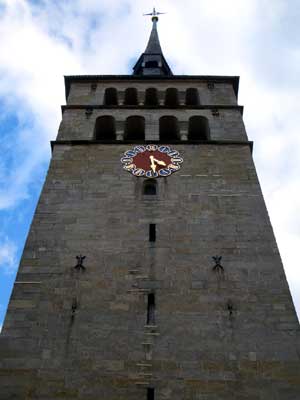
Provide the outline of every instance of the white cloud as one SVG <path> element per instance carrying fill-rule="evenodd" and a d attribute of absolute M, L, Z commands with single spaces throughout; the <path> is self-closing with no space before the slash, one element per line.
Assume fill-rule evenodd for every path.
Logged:
<path fill-rule="evenodd" d="M 0 241 L 0 270 L 4 270 L 4 273 L 9 274 L 14 273 L 17 267 L 16 262 L 16 256 L 17 248 L 15 244 L 7 239 L 3 239 L 5 240 Z"/>
<path fill-rule="evenodd" d="M 160 38 L 166 57 L 172 64 L 175 73 L 198 74 L 241 75 L 240 103 L 245 105 L 245 121 L 249 137 L 254 142 L 254 156 L 259 176 L 294 298 L 299 298 L 300 286 L 293 257 L 299 243 L 300 210 L 299 202 L 300 142 L 299 129 L 300 79 L 298 68 L 300 60 L 299 25 L 300 8 L 297 0 L 273 0 L 271 8 L 269 0 L 209 0 L 197 1 L 161 0 L 159 5 L 160 11 L 167 11 L 159 23 Z M 17 206 L 28 194 L 29 188 L 41 163 L 49 158 L 49 148 L 48 141 L 55 138 L 60 118 L 59 105 L 64 102 L 63 74 L 126 74 L 129 60 L 138 56 L 145 49 L 151 23 L 141 14 L 152 10 L 152 3 L 146 0 L 137 3 L 132 0 L 69 0 L 57 2 L 46 0 L 34 4 L 24 0 L 0 0 L 0 5 L 4 6 L 0 15 L 0 97 L 6 99 L 6 110 L 17 111 L 19 130 L 14 136 L 15 158 L 22 154 L 21 162 L 14 162 L 12 171 L 7 171 L 7 166 L 0 162 L 0 209 Z M 26 126 L 29 114 L 32 119 L 30 127 Z M 7 149 L 7 144 L 0 143 L 0 147 Z"/>

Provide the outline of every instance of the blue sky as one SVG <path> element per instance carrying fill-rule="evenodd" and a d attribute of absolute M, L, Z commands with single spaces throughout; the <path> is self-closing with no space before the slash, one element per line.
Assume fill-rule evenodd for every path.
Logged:
<path fill-rule="evenodd" d="M 28 230 L 50 159 L 50 140 L 55 139 L 61 116 L 60 105 L 65 103 L 64 94 L 63 75 L 90 74 L 129 74 L 136 59 L 146 46 L 151 26 L 149 19 L 142 17 L 142 13 L 151 11 L 153 3 L 148 0 L 76 0 L 0 0 L 0 248 L 0 321 L 1 325 Z M 300 137 L 299 133 L 300 119 L 299 107 L 300 101 L 300 4 L 298 0 L 213 0 L 160 0 L 155 3 L 158 10 L 169 12 L 159 20 L 160 39 L 166 57 L 176 74 L 241 75 L 239 103 L 245 106 L 245 122 L 250 140 L 254 140 L 254 159 L 296 307 L 300 314 L 300 278 L 295 253 L 300 246 Z"/>

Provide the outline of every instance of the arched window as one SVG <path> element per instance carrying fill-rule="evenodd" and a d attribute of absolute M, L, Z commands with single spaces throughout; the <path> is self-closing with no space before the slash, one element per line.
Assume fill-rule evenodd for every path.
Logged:
<path fill-rule="evenodd" d="M 137 89 L 135 88 L 128 88 L 125 90 L 125 94 L 124 103 L 126 105 L 137 105 L 138 103 Z"/>
<path fill-rule="evenodd" d="M 145 140 L 145 121 L 144 117 L 138 116 L 131 116 L 126 119 L 124 138 L 124 140 Z"/>
<path fill-rule="evenodd" d="M 115 119 L 111 116 L 101 116 L 96 119 L 95 130 L 95 134 L 94 136 L 96 140 L 115 140 L 116 138 Z"/>
<path fill-rule="evenodd" d="M 160 118 L 159 123 L 159 133 L 160 139 L 161 141 L 165 141 L 180 140 L 179 130 L 179 126 L 177 118 L 173 116 L 165 116 Z"/>
<path fill-rule="evenodd" d="M 146 195 L 156 195 L 157 193 L 157 184 L 156 180 L 152 179 L 148 179 L 143 182 L 143 194 Z"/>
<path fill-rule="evenodd" d="M 147 88 L 145 94 L 145 105 L 155 106 L 158 105 L 158 96 L 157 89 L 153 88 Z"/>
<path fill-rule="evenodd" d="M 189 119 L 188 138 L 190 140 L 208 140 L 209 138 L 209 127 L 208 120 L 206 117 L 200 116 L 194 116 Z"/>
<path fill-rule="evenodd" d="M 199 94 L 197 89 L 195 88 L 188 88 L 186 91 L 186 97 L 185 101 L 186 105 L 196 105 L 196 106 L 200 104 L 199 98 Z"/>
<path fill-rule="evenodd" d="M 105 90 L 104 101 L 104 105 L 118 105 L 118 99 L 117 90 L 114 88 L 108 88 Z"/>
<path fill-rule="evenodd" d="M 165 105 L 168 106 L 175 107 L 173 106 L 178 106 L 179 103 L 178 98 L 178 90 L 175 88 L 168 88 L 166 89 L 165 100 Z"/>

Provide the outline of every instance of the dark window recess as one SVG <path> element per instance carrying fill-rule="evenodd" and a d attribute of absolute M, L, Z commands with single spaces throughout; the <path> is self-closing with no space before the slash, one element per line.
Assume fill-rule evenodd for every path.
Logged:
<path fill-rule="evenodd" d="M 127 105 L 137 105 L 138 103 L 138 98 L 137 89 L 133 88 L 127 88 L 125 91 L 125 95 L 124 104 Z"/>
<path fill-rule="evenodd" d="M 158 68 L 158 62 L 156 61 L 147 61 L 145 64 L 145 68 Z"/>
<path fill-rule="evenodd" d="M 126 119 L 126 120 L 124 136 L 124 140 L 145 140 L 145 118 L 140 116 L 131 116 Z"/>
<path fill-rule="evenodd" d="M 152 179 L 151 179 L 144 181 L 143 188 L 143 194 L 146 195 L 156 195 L 157 193 L 157 184 L 156 180 Z"/>
<path fill-rule="evenodd" d="M 178 97 L 178 90 L 175 88 L 169 88 L 166 90 L 165 99 L 165 105 L 171 107 L 178 106 L 179 102 Z"/>
<path fill-rule="evenodd" d="M 210 135 L 209 130 L 209 126 L 208 121 L 206 117 L 198 116 L 194 116 L 189 119 L 188 135 L 188 139 L 191 140 L 198 140 L 202 141 L 209 140 Z"/>
<path fill-rule="evenodd" d="M 116 138 L 116 134 L 115 119 L 111 116 L 101 116 L 96 119 L 95 127 L 94 136 L 96 140 L 115 140 Z"/>
<path fill-rule="evenodd" d="M 190 88 L 186 90 L 186 105 L 193 105 L 198 106 L 200 102 L 199 101 L 199 97 L 198 90 L 195 88 Z"/>
<path fill-rule="evenodd" d="M 147 400 L 154 400 L 154 388 L 147 388 Z"/>
<path fill-rule="evenodd" d="M 165 141 L 180 140 L 179 128 L 179 124 L 177 118 L 173 116 L 164 116 L 159 119 L 159 133 L 160 141 Z"/>
<path fill-rule="evenodd" d="M 155 242 L 156 240 L 156 224 L 150 224 L 149 227 L 149 241 L 151 242 Z"/>
<path fill-rule="evenodd" d="M 104 101 L 104 105 L 109 105 L 107 106 L 114 105 L 118 105 L 118 97 L 117 90 L 114 88 L 108 88 L 105 90 Z"/>
<path fill-rule="evenodd" d="M 147 315 L 147 325 L 154 325 L 155 323 L 155 297 L 154 293 L 150 293 L 149 295 L 148 293 L 148 298 Z"/>
<path fill-rule="evenodd" d="M 145 94 L 145 105 L 150 106 L 157 106 L 158 104 L 158 93 L 156 88 L 147 88 Z"/>

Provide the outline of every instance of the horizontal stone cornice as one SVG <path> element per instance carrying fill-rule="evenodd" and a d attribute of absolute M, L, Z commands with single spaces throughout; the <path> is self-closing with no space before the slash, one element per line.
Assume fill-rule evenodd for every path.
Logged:
<path fill-rule="evenodd" d="M 84 105 L 80 104 L 75 104 L 71 105 L 65 105 L 61 106 L 62 112 L 66 110 L 77 109 L 84 109 L 84 110 L 88 109 L 95 110 L 102 109 L 115 111 L 120 109 L 125 110 L 123 109 L 136 110 L 144 110 L 142 109 L 150 110 L 148 109 L 163 110 L 236 110 L 240 111 L 241 115 L 243 115 L 244 107 L 239 105 L 205 105 L 193 106 L 181 105 L 172 107 L 163 105 L 152 106 L 144 105 L 94 105 L 88 104 Z"/>
<path fill-rule="evenodd" d="M 72 146 L 81 145 L 113 145 L 117 146 L 122 145 L 141 144 L 145 144 L 174 145 L 206 145 L 235 146 L 249 146 L 252 154 L 253 148 L 253 141 L 243 141 L 221 140 L 215 140 L 197 141 L 193 140 L 183 141 L 177 140 L 165 142 L 158 141 L 152 140 L 137 140 L 135 141 L 131 140 L 129 141 L 125 140 L 119 141 L 113 140 L 109 141 L 93 140 L 58 140 L 54 141 L 50 141 L 52 151 L 55 145 L 68 145 Z"/>

